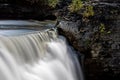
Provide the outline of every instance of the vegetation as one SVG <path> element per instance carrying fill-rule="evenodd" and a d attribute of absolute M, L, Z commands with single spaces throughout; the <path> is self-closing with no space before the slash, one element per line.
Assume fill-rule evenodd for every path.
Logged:
<path fill-rule="evenodd" d="M 100 31 L 100 33 L 104 33 L 105 31 L 105 26 L 102 22 L 100 25 L 100 29 L 99 27 Z"/>
<path fill-rule="evenodd" d="M 88 6 L 84 6 L 82 0 L 72 0 L 72 2 L 69 6 L 70 13 L 71 12 L 77 12 L 82 9 L 83 11 L 84 9 L 83 13 L 83 17 L 87 17 L 95 15 L 94 14 L 93 6 L 89 5 Z"/>
<path fill-rule="evenodd" d="M 89 5 L 85 7 L 85 11 L 83 12 L 83 16 L 86 17 L 93 16 L 94 14 L 93 6 Z"/>
<path fill-rule="evenodd" d="M 71 12 L 76 12 L 80 10 L 83 6 L 82 1 L 80 0 L 72 0 L 72 2 L 69 6 L 70 13 Z"/>
<path fill-rule="evenodd" d="M 48 0 L 48 5 L 51 7 L 55 8 L 59 1 L 60 0 Z"/>
<path fill-rule="evenodd" d="M 110 34 L 111 32 L 112 31 L 107 31 L 105 25 L 102 23 L 101 22 L 99 29 L 100 33 L 103 34 Z"/>

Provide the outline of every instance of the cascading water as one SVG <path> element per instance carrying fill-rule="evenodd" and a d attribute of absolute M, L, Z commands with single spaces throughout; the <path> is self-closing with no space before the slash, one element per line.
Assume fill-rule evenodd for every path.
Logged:
<path fill-rule="evenodd" d="M 83 80 L 82 72 L 77 59 L 76 55 L 75 55 L 73 50 L 68 46 L 66 45 L 65 38 L 61 37 L 58 38 L 56 37 L 57 35 L 55 31 L 45 31 L 43 32 L 36 32 L 32 34 L 28 34 L 15 36 L 5 36 L 1 35 L 0 38 L 0 80 Z"/>

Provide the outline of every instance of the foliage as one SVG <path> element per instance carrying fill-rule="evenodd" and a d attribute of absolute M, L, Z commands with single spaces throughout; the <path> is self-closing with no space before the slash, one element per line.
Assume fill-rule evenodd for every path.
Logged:
<path fill-rule="evenodd" d="M 82 0 L 72 0 L 72 2 L 69 6 L 70 13 L 71 12 L 76 12 L 80 10 L 81 9 L 85 10 L 83 12 L 83 17 L 87 17 L 95 15 L 94 14 L 93 6 L 90 5 L 84 6 Z"/>
<path fill-rule="evenodd" d="M 100 32 L 103 33 L 105 32 L 105 25 L 101 23 L 100 26 Z"/>
<path fill-rule="evenodd" d="M 48 0 L 48 5 L 51 7 L 55 8 L 59 1 L 60 0 Z"/>
<path fill-rule="evenodd" d="M 82 8 L 83 6 L 82 1 L 80 0 L 72 0 L 72 2 L 69 6 L 70 13 L 71 12 L 76 12 Z"/>
<path fill-rule="evenodd" d="M 99 29 L 100 33 L 103 34 L 110 34 L 111 32 L 112 31 L 107 31 L 105 25 L 102 23 L 101 22 Z"/>
<path fill-rule="evenodd" d="M 86 17 L 93 16 L 94 14 L 93 6 L 89 5 L 87 6 L 86 7 L 84 13 L 83 11 L 83 16 Z"/>

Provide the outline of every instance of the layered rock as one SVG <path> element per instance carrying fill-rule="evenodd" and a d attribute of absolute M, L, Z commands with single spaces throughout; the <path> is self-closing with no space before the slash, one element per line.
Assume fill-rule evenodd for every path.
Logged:
<path fill-rule="evenodd" d="M 82 15 L 75 14 L 71 15 L 68 16 L 68 14 L 63 16 L 67 18 L 70 21 L 61 21 L 58 27 L 59 27 L 59 33 L 67 37 L 71 45 L 73 45 L 74 48 L 85 55 L 84 66 L 85 64 L 85 72 L 87 80 L 107 80 L 105 79 L 114 80 L 118 80 L 120 79 L 119 74 L 120 76 L 120 31 L 120 5 L 119 3 L 111 3 L 104 0 L 105 1 L 100 2 L 96 2 L 92 3 L 92 5 L 94 8 L 94 16 L 91 16 L 86 18 L 82 17 Z M 117 2 L 117 0 L 115 1 Z"/>

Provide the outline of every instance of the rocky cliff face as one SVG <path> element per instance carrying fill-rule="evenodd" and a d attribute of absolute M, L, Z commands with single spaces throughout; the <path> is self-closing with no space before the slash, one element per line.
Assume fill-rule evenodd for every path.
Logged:
<path fill-rule="evenodd" d="M 61 21 L 58 27 L 59 27 L 59 33 L 67 37 L 71 45 L 73 45 L 75 49 L 84 54 L 85 56 L 84 64 L 85 68 L 85 72 L 87 80 L 107 80 L 105 79 L 114 80 L 119 80 L 120 78 L 120 38 L 120 7 L 119 0 L 113 0 L 115 1 L 109 0 L 100 0 L 102 1 L 95 2 L 91 4 L 94 8 L 94 16 L 89 16 L 91 17 L 84 18 L 80 15 L 76 14 L 70 15 L 64 15 L 65 19 L 67 18 L 70 21 Z"/>
<path fill-rule="evenodd" d="M 53 20 L 57 18 L 53 15 L 52 14 L 52 7 L 51 9 L 48 5 L 44 5 L 46 4 L 45 1 L 47 0 L 0 0 L 0 19 L 34 19 L 39 20 L 52 19 L 50 20 L 54 19 Z"/>
<path fill-rule="evenodd" d="M 60 0 L 60 3 L 58 4 L 55 12 L 51 11 L 48 6 L 44 7 L 42 4 L 41 6 L 37 3 L 31 4 L 28 2 L 25 1 L 35 1 L 33 0 L 20 0 L 20 3 L 16 2 L 16 0 L 0 0 L 0 19 L 6 19 L 4 18 L 15 19 L 35 19 L 39 20 L 50 19 L 55 19 L 55 16 L 58 16 L 57 17 L 62 19 L 62 20 L 58 26 L 59 33 L 63 35 L 67 38 L 69 42 L 76 50 L 85 55 L 84 61 L 85 77 L 88 80 L 108 80 L 106 79 L 113 80 L 120 80 L 120 33 L 120 0 L 90 0 L 90 3 L 88 3 L 84 2 L 85 5 L 89 5 L 93 6 L 94 14 L 93 16 L 84 17 L 82 14 L 83 14 L 84 9 L 79 11 L 76 13 L 70 13 L 67 6 L 71 3 L 71 0 Z M 53 12 L 55 15 L 54 17 L 53 13 L 52 15 Z M 43 1 L 44 0 L 39 0 L 41 1 Z M 24 1 L 24 5 L 23 3 Z"/>
<path fill-rule="evenodd" d="M 98 0 L 102 2 L 114 3 L 120 3 L 120 1 L 118 0 Z"/>

